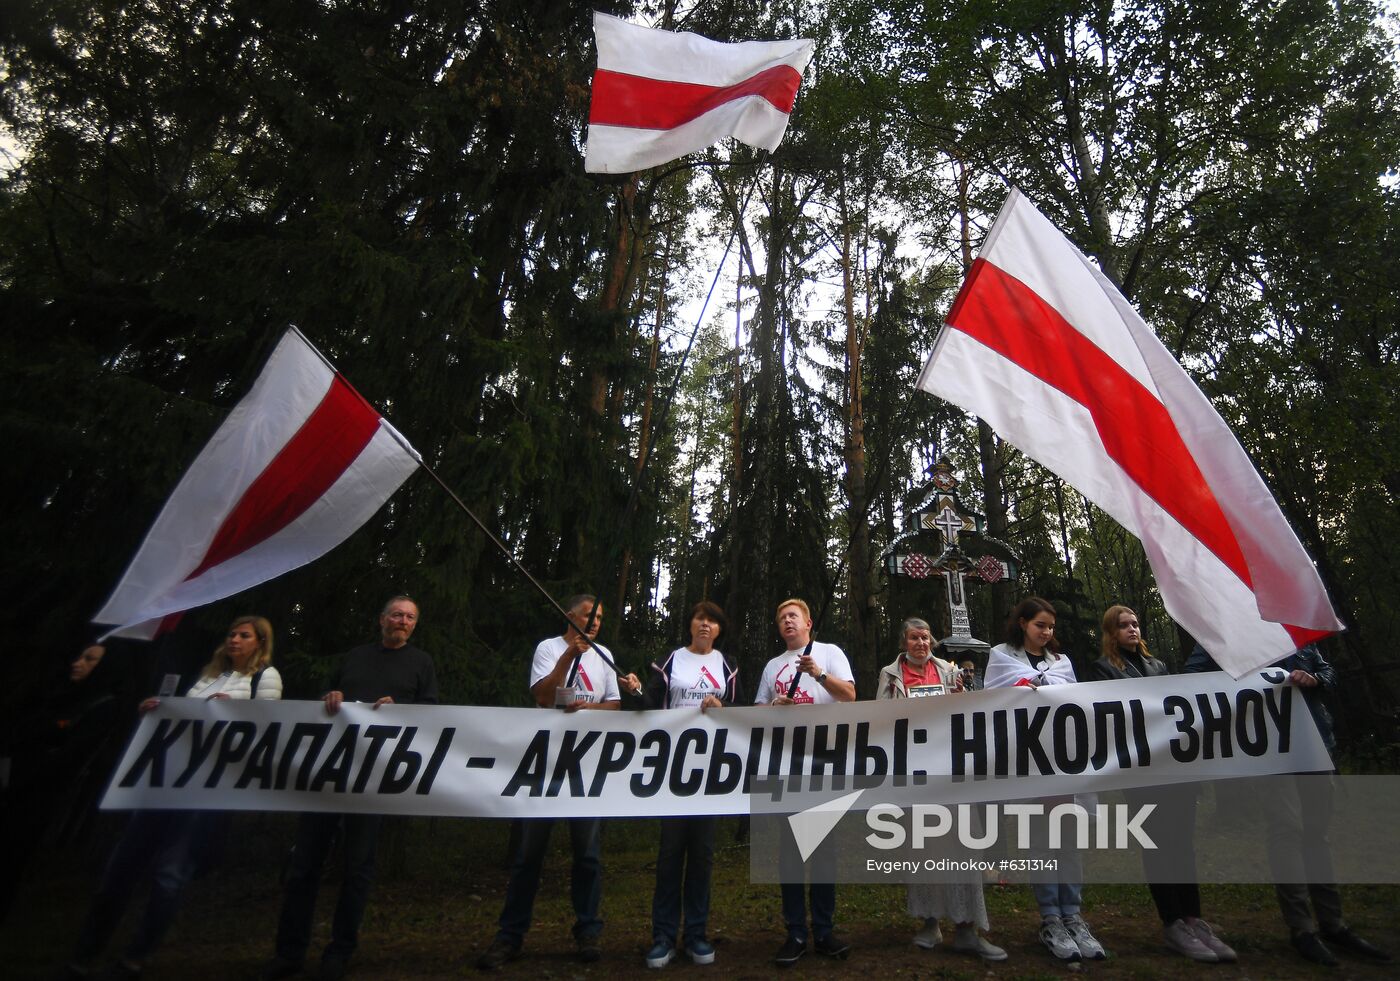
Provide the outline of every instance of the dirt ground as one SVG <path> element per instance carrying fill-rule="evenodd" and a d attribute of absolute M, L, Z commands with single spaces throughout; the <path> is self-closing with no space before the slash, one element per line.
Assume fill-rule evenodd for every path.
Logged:
<path fill-rule="evenodd" d="M 718 950 L 715 964 L 703 968 L 679 960 L 661 972 L 646 969 L 656 822 L 616 820 L 605 829 L 603 961 L 590 966 L 573 958 L 565 836 L 557 833 L 522 957 L 496 973 L 501 978 L 611 979 L 663 975 L 700 979 L 795 978 L 1060 978 L 1070 974 L 1108 978 L 1182 978 L 1251 979 L 1400 977 L 1400 967 L 1345 959 L 1341 968 L 1328 970 L 1304 962 L 1292 951 L 1269 886 L 1204 886 L 1204 912 L 1241 956 L 1236 965 L 1198 965 L 1164 949 L 1158 917 L 1143 885 L 1091 885 L 1085 890 L 1086 915 L 1111 957 L 1073 971 L 1055 963 L 1035 939 L 1038 920 L 1027 886 L 989 886 L 987 895 L 992 940 L 1009 951 L 1010 960 L 993 966 L 948 950 L 923 951 L 910 943 L 917 924 L 907 916 L 902 885 L 838 886 L 838 929 L 853 946 L 849 960 L 833 961 L 810 954 L 791 970 L 777 970 L 769 960 L 784 938 L 776 887 L 749 883 L 748 850 L 722 828 L 715 869 L 710 934 Z M 483 977 L 472 965 L 492 939 L 506 882 L 504 822 L 422 820 L 393 822 L 382 841 L 379 876 L 351 976 L 392 979 Z M 189 888 L 180 919 L 143 975 L 152 980 L 197 978 L 203 981 L 255 977 L 270 953 L 280 897 L 279 872 L 291 835 L 291 817 L 279 815 L 239 816 L 221 866 Z M 0 961 L 5 979 L 58 977 L 119 820 L 106 817 L 85 841 L 38 851 L 15 908 L 0 929 Z M 1394 949 L 1400 886 L 1352 886 L 1344 890 L 1349 921 L 1362 936 Z M 329 868 L 317 914 L 319 940 L 326 938 L 339 872 Z M 314 978 L 317 947 L 304 976 Z"/>

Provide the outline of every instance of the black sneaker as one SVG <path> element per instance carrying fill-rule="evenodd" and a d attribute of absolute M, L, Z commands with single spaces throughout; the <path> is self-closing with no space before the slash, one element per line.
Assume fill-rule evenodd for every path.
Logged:
<path fill-rule="evenodd" d="M 280 956 L 274 956 L 263 966 L 260 977 L 263 981 L 280 981 L 300 974 L 302 970 L 302 961 L 286 959 Z"/>
<path fill-rule="evenodd" d="M 600 941 L 597 936 L 576 937 L 577 957 L 584 963 L 594 963 L 600 960 L 602 955 Z"/>
<path fill-rule="evenodd" d="M 477 960 L 476 967 L 483 971 L 495 970 L 520 956 L 521 944 L 497 936 Z"/>
<path fill-rule="evenodd" d="M 1294 934 L 1291 939 L 1292 944 L 1301 956 L 1309 961 L 1323 966 L 1332 967 L 1338 966 L 1339 962 L 1318 936 L 1316 932 L 1299 932 Z"/>
<path fill-rule="evenodd" d="M 807 943 L 790 935 L 774 956 L 774 963 L 780 967 L 791 967 L 807 952 Z"/>
<path fill-rule="evenodd" d="M 814 948 L 817 952 L 826 956 L 838 959 L 846 959 L 851 949 L 848 942 L 832 933 L 815 940 Z"/>
<path fill-rule="evenodd" d="M 1388 962 L 1392 960 L 1392 955 L 1356 935 L 1349 927 L 1344 927 L 1338 930 L 1330 931 L 1325 930 L 1321 931 L 1321 937 L 1331 946 L 1381 962 Z"/>

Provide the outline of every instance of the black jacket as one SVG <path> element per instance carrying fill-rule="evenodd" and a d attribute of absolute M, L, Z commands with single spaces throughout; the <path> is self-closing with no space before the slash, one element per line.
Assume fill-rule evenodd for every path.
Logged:
<path fill-rule="evenodd" d="M 1139 673 L 1131 663 L 1125 660 L 1123 668 L 1115 667 L 1105 655 L 1095 661 L 1089 668 L 1087 681 L 1120 680 L 1142 677 L 1155 677 L 1171 673 L 1164 661 L 1154 657 L 1144 658 L 1145 675 Z"/>
<path fill-rule="evenodd" d="M 1325 659 L 1315 644 L 1308 644 L 1270 666 L 1289 672 L 1303 670 L 1313 675 L 1319 682 L 1318 686 L 1299 689 L 1329 753 L 1335 749 L 1335 740 L 1333 720 L 1323 700 L 1323 693 L 1337 691 L 1338 679 L 1335 669 Z M 1221 670 L 1216 662 L 1198 643 L 1184 666 L 1185 673 L 1197 673 Z"/>

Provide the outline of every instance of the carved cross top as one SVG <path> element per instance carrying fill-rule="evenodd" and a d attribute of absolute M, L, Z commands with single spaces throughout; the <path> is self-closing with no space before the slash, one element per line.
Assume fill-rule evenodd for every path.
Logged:
<path fill-rule="evenodd" d="M 944 548 L 955 546 L 957 542 L 957 535 L 964 527 L 963 517 L 955 511 L 949 503 L 945 503 L 943 508 L 935 514 L 933 524 L 944 536 Z"/>

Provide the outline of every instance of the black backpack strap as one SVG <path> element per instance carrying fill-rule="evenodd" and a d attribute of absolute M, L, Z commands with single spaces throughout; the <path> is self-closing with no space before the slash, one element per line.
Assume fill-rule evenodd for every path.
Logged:
<path fill-rule="evenodd" d="M 250 700 L 256 698 L 256 695 L 259 682 L 266 669 L 267 668 L 263 668 L 254 673 L 250 680 Z"/>

